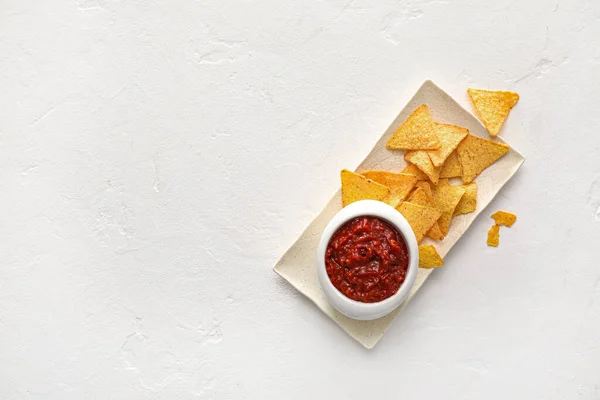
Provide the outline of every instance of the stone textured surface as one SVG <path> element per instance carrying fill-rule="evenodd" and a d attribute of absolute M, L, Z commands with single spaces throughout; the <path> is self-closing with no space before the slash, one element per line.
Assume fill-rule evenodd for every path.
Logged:
<path fill-rule="evenodd" d="M 600 112 L 600 3 L 592 0 L 475 3 L 471 1 L 383 0 L 376 4 L 364 0 L 280 1 L 3 0 L 0 5 L 0 250 L 0 399 L 238 399 L 367 398 L 375 392 L 378 398 L 600 399 Z M 527 162 L 489 208 L 516 212 L 519 222 L 503 232 L 499 249 L 484 244 L 491 220 L 480 217 L 373 352 L 363 349 L 271 270 L 273 264 L 323 206 L 337 186 L 339 169 L 355 167 L 424 79 L 431 79 L 467 106 L 466 87 L 518 90 L 522 97 L 500 133 L 527 157 Z"/>

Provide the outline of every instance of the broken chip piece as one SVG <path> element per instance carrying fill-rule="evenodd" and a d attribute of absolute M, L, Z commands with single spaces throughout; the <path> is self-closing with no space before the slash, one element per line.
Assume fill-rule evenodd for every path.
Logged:
<path fill-rule="evenodd" d="M 434 268 L 439 267 L 444 265 L 444 261 L 439 255 L 436 249 L 433 245 L 421 245 L 418 247 L 419 251 L 419 268 Z"/>
<path fill-rule="evenodd" d="M 430 113 L 429 109 L 426 105 L 422 105 L 415 109 L 405 122 L 401 124 L 393 135 L 389 139 L 386 144 L 387 149 L 416 150 L 423 150 L 436 149 L 440 148 L 440 143 L 436 134 L 435 124 Z"/>
<path fill-rule="evenodd" d="M 497 211 L 490 217 L 494 219 L 494 220 L 497 225 L 503 225 L 501 226 L 511 227 L 514 223 L 516 221 L 517 217 L 516 215 L 508 212 L 502 211 Z"/>
<path fill-rule="evenodd" d="M 469 88 L 467 91 L 473 103 L 476 113 L 487 129 L 491 136 L 496 137 L 511 109 L 515 106 L 519 99 L 519 94 L 507 91 L 493 91 L 474 89 Z"/>
<path fill-rule="evenodd" d="M 499 230 L 500 226 L 495 224 L 491 228 L 488 232 L 487 243 L 488 246 L 498 247 L 499 243 Z"/>
<path fill-rule="evenodd" d="M 388 196 L 382 200 L 394 208 L 401 203 L 408 195 L 417 182 L 417 179 L 414 175 L 401 173 L 397 173 L 380 170 L 369 170 L 360 172 L 365 177 L 385 186 L 391 190 Z"/>
<path fill-rule="evenodd" d="M 390 190 L 389 188 L 363 176 L 345 169 L 341 171 L 342 195 L 342 201 L 343 207 L 356 201 L 369 199 L 372 200 L 382 200 L 390 194 Z"/>
<path fill-rule="evenodd" d="M 469 183 L 484 170 L 508 152 L 509 146 L 503 143 L 493 141 L 475 136 L 469 134 L 457 147 L 457 154 L 461 165 L 463 182 Z"/>

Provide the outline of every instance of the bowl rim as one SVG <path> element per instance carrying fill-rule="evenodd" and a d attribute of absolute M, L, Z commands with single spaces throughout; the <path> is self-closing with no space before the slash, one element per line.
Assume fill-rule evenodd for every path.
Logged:
<path fill-rule="evenodd" d="M 417 241 L 413 231 L 405 217 L 394 208 L 382 202 L 374 200 L 362 200 L 350 204 L 336 213 L 325 228 L 321 237 L 317 251 L 317 272 L 320 284 L 330 303 L 340 312 L 348 317 L 359 320 L 372 320 L 385 316 L 401 305 L 408 296 L 415 282 L 418 269 L 419 257 Z M 327 247 L 333 235 L 345 224 L 355 218 L 362 216 L 371 216 L 379 218 L 393 226 L 403 237 L 406 243 L 409 257 L 406 279 L 395 294 L 381 301 L 373 303 L 364 303 L 348 298 L 334 286 L 326 272 L 325 261 L 325 255 Z"/>

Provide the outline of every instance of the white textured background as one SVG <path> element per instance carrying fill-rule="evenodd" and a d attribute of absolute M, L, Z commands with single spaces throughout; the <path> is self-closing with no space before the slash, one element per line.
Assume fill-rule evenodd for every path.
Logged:
<path fill-rule="evenodd" d="M 497 1 L 478 6 L 474 1 L 382 0 L 261 1 L 1 0 L 0 11 L 0 399 L 366 399 L 374 395 L 379 399 L 600 399 L 600 3 L 596 1 Z M 528 158 L 524 166 L 487 211 L 513 210 L 520 218 L 512 229 L 502 229 L 499 249 L 484 244 L 491 220 L 480 217 L 373 351 L 364 350 L 270 270 L 272 266 L 339 186 L 338 170 L 355 167 L 424 79 L 431 79 L 469 108 L 466 87 L 514 89 L 522 96 L 502 135 Z"/>

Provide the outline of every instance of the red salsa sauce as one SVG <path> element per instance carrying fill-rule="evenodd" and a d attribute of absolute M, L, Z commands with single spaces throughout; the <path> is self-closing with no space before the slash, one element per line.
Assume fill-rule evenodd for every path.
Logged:
<path fill-rule="evenodd" d="M 328 244 L 325 256 L 326 271 L 333 285 L 348 298 L 361 302 L 368 303 L 378 302 L 390 297 L 396 293 L 406 278 L 409 260 L 407 247 L 403 237 L 398 231 L 386 222 L 376 217 L 366 216 L 360 216 L 343 225 L 333 236 Z"/>

